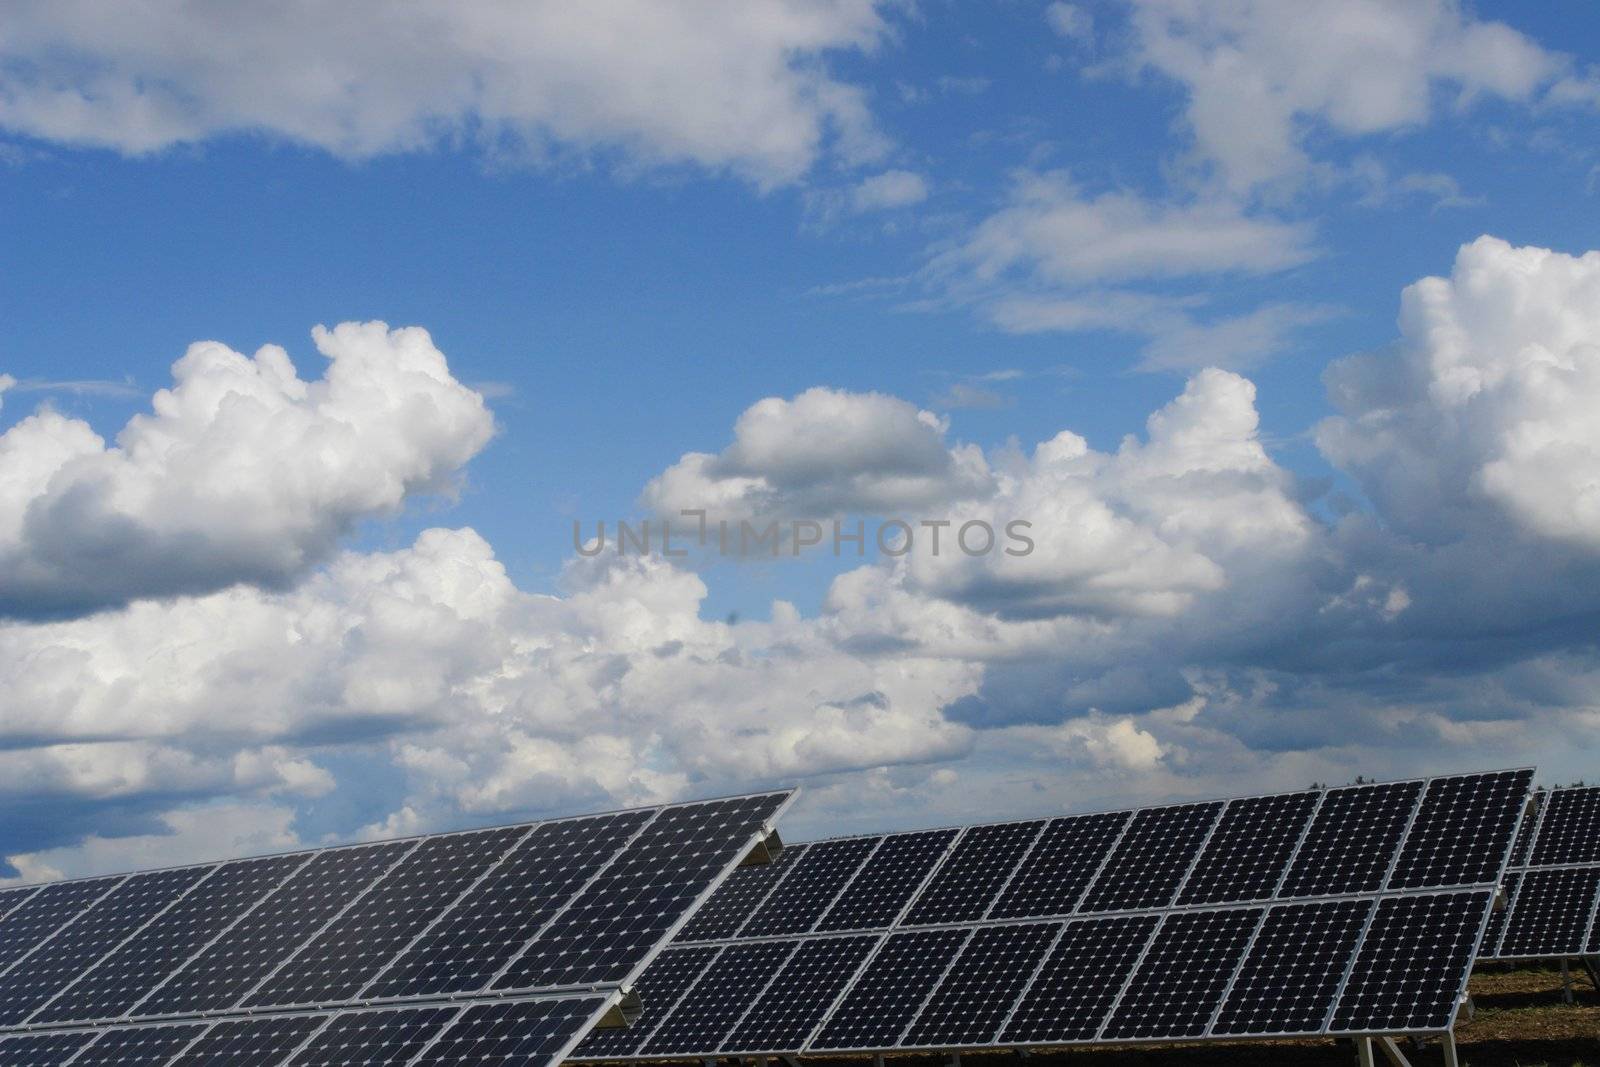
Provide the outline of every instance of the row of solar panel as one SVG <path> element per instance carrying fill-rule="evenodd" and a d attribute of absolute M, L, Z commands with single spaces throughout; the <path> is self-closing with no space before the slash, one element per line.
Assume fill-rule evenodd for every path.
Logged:
<path fill-rule="evenodd" d="M 489 1002 L 466 1007 L 451 1005 L 306 1014 L 291 1014 L 191 1023 L 164 1023 L 0 1036 L 0 1062 L 9 1067 L 255 1067 L 394 1067 L 505 1062 L 542 1063 L 560 1058 L 613 1000 L 608 995 L 554 999 Z"/>
<path fill-rule="evenodd" d="M 1537 816 L 1525 821 L 1514 851 L 1514 867 L 1505 878 L 1507 908 L 1496 914 L 1484 938 L 1479 958 L 1503 960 L 1600 955 L 1600 787 L 1580 787 L 1540 792 Z"/>
<path fill-rule="evenodd" d="M 1511 771 L 1088 815 L 792 845 L 776 864 L 736 872 L 678 935 L 679 944 L 829 932 L 1088 914 L 1495 883 L 1500 875 L 1531 781 L 1532 771 Z"/>
<path fill-rule="evenodd" d="M 192 1015 L 246 1009 L 318 1006 L 434 995 L 620 984 L 628 977 L 791 796 L 777 793 L 114 877 L 55 883 L 0 893 L 0 1028 Z"/>
<path fill-rule="evenodd" d="M 669 1058 L 1131 1042 L 1375 1032 L 1424 1032 L 1448 1028 L 1493 896 L 1489 888 L 1039 922 L 671 947 L 640 979 L 644 1013 L 631 1029 L 592 1033 L 573 1054 L 576 1059 Z"/>

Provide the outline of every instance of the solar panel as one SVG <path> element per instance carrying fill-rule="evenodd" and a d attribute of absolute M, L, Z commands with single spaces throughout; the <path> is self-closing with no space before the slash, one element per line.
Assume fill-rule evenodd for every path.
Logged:
<path fill-rule="evenodd" d="M 639 1047 L 650 1035 L 661 1019 L 673 1010 L 684 994 L 721 950 L 714 946 L 689 948 L 669 948 L 656 958 L 634 988 L 646 1009 L 632 1026 L 593 1030 L 575 1053 L 579 1059 L 603 1059 L 625 1054 Z"/>
<path fill-rule="evenodd" d="M 288 1063 L 293 1067 L 376 1067 L 409 1064 L 458 1014 L 460 1009 L 452 1005 L 379 1011 L 352 1012 L 333 1017 Z"/>
<path fill-rule="evenodd" d="M 899 916 L 945 854 L 958 832 L 953 828 L 916 833 L 900 834 L 884 838 L 867 865 L 860 870 L 816 926 L 821 931 L 857 930 L 879 928 L 889 925 Z"/>
<path fill-rule="evenodd" d="M 1536 793 L 1537 811 L 1524 819 L 1515 850 L 1524 861 L 1507 872 L 1504 883 L 1508 906 L 1492 918 L 1478 958 L 1488 960 L 1579 957 L 1595 954 L 1600 945 L 1600 935 L 1595 934 L 1600 908 L 1600 787 L 1572 787 Z"/>
<path fill-rule="evenodd" d="M 1314 791 L 1230 801 L 1197 865 L 1191 872 L 1177 901 L 1181 904 L 1206 904 L 1258 900 L 1271 897 L 1277 888 L 1295 848 L 1306 831 L 1319 794 Z"/>
<path fill-rule="evenodd" d="M 996 824 L 971 828 L 963 833 L 912 906 L 904 921 L 910 925 L 917 925 L 969 921 L 982 918 L 1029 845 L 1043 828 L 1043 820 L 1027 822 Z"/>
<path fill-rule="evenodd" d="M 1292 863 L 1280 895 L 1291 897 L 1374 891 L 1382 887 L 1420 797 L 1423 783 L 1415 781 L 1331 789 L 1324 795 L 1306 837 Z"/>
<path fill-rule="evenodd" d="M 92 1033 L 60 1033 L 5 1037 L 0 1037 L 0 1062 L 9 1067 L 58 1067 L 71 1058 L 94 1037 Z"/>
<path fill-rule="evenodd" d="M 480 1004 L 466 1008 L 412 1063 L 417 1067 L 436 1067 L 440 1065 L 500 1063 L 529 1064 L 553 1064 L 562 1059 L 609 1001 L 602 997 L 571 997 L 559 999 L 546 999 Z"/>
<path fill-rule="evenodd" d="M 27 958 L 18 961 L 0 977 L 0 1025 L 14 1025 L 22 1022 L 61 989 L 209 873 L 213 868 L 185 868 L 130 876 L 56 932 Z"/>
<path fill-rule="evenodd" d="M 930 877 L 900 892 L 910 905 L 882 908 L 869 932 L 880 936 L 819 1016 L 816 1012 L 861 949 L 828 945 L 821 924 L 785 939 L 752 940 L 748 934 L 676 947 L 718 953 L 695 977 L 673 976 L 664 1004 L 643 1008 L 648 1040 L 620 1034 L 584 1044 L 580 1057 L 631 1059 L 782 1055 L 1325 1035 L 1335 1023 L 1346 1033 L 1424 1033 L 1448 1027 L 1513 843 L 1532 773 L 1523 771 L 1384 784 L 971 827 L 955 833 Z M 873 871 L 880 859 L 911 853 L 909 834 L 878 837 L 871 855 L 838 898 L 845 901 L 854 887 L 891 881 Z M 921 873 L 939 842 L 921 841 Z"/>
<path fill-rule="evenodd" d="M 327 1019 L 312 1015 L 286 1015 L 244 1020 L 228 1020 L 215 1023 L 171 1063 L 173 1067 L 274 1067 L 285 1062 Z"/>
<path fill-rule="evenodd" d="M 1101 876 L 1097 878 L 1079 909 L 1086 913 L 1157 907 L 1170 903 L 1222 810 L 1221 801 L 1147 809 L 1137 812 L 1117 845 Z"/>
<path fill-rule="evenodd" d="M 784 848 L 774 861 L 765 864 L 742 867 L 727 879 L 678 934 L 678 939 L 686 941 L 717 940 L 733 937 L 748 922 L 777 884 L 805 853 L 806 846 L 802 844 Z"/>
<path fill-rule="evenodd" d="M 821 842 L 811 846 L 759 907 L 740 931 L 742 936 L 766 936 L 802 933 L 810 930 L 873 851 L 879 838 L 854 838 Z"/>
<path fill-rule="evenodd" d="M 1592 921 L 1596 899 L 1600 894 L 1600 867 L 1534 868 L 1523 873 L 1517 889 L 1515 905 L 1506 921 L 1504 934 L 1497 955 L 1503 958 L 1552 957 L 1577 955 L 1577 946 L 1584 946 Z"/>
<path fill-rule="evenodd" d="M 192 1043 L 207 1027 L 203 1024 L 165 1024 L 151 1026 L 123 1027 L 104 1031 L 72 1061 L 74 1067 L 158 1067 L 165 1064 Z"/>
<path fill-rule="evenodd" d="M 45 885 L 14 909 L 0 925 L 0 971 L 14 965 L 53 933 L 122 881 L 121 876 Z"/>
<path fill-rule="evenodd" d="M 1600 862 L 1600 787 L 1580 787 L 1550 791 L 1531 860 L 1533 866 L 1594 862 Z"/>
<path fill-rule="evenodd" d="M 28 900 L 32 895 L 38 891 L 39 886 L 28 886 L 19 888 L 0 890 L 0 920 L 2 920 Z"/>
<path fill-rule="evenodd" d="M 1051 820 L 988 915 L 994 918 L 1032 918 L 1071 914 L 1087 886 L 1108 856 L 1131 816 L 1126 811 L 1060 818 Z"/>

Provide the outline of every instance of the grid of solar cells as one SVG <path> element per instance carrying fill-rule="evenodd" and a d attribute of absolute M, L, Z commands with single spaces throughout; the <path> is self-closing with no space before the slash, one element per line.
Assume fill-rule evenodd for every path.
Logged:
<path fill-rule="evenodd" d="M 1045 826 L 1042 820 L 986 825 L 967 829 L 946 856 L 912 906 L 904 921 L 908 926 L 970 921 L 982 918 L 1025 851 Z"/>
<path fill-rule="evenodd" d="M 443 910 L 528 831 L 523 826 L 447 835 L 426 838 L 377 880 L 331 924 L 310 941 L 243 1002 L 247 1006 L 341 1003 L 354 997 Z"/>
<path fill-rule="evenodd" d="M 1437 778 L 1429 781 L 1389 882 L 1389 888 L 1423 888 L 1491 882 L 1499 876 L 1532 783 L 1532 769 Z"/>
<path fill-rule="evenodd" d="M 44 946 L 0 976 L 0 1025 L 13 1025 L 24 1021 L 42 1004 L 212 870 L 209 868 L 187 868 L 132 875 L 55 933 Z"/>
<path fill-rule="evenodd" d="M 484 988 L 505 965 L 650 819 L 654 812 L 648 809 L 540 824 L 513 851 L 364 991 L 366 997 L 390 997 L 478 991 Z"/>
<path fill-rule="evenodd" d="M 1129 812 L 1112 812 L 1051 819 L 989 913 L 990 918 L 1029 918 L 1071 914 L 1131 816 Z"/>
<path fill-rule="evenodd" d="M 791 941 L 765 941 L 728 945 L 690 988 L 642 1047 L 645 1055 L 679 1055 L 720 1048 L 724 1037 L 793 951 L 796 943 Z"/>
<path fill-rule="evenodd" d="M 122 881 L 121 876 L 49 884 L 42 887 L 0 924 L 0 971 L 12 965 L 104 894 Z"/>
<path fill-rule="evenodd" d="M 1132 979 L 1124 989 L 1103 1030 L 1102 1039 L 1131 1040 L 1191 1038 L 1203 1035 L 1265 909 L 1239 908 L 1225 910 L 1170 913 L 1163 920 Z"/>
<path fill-rule="evenodd" d="M 1520 883 L 1521 871 L 1507 871 L 1502 883 L 1505 905 L 1492 911 L 1478 952 L 1479 958 L 1490 959 L 1496 956 L 1507 922 L 1512 910 Z"/>
<path fill-rule="evenodd" d="M 1248 951 L 1210 1032 L 1215 1035 L 1293 1035 L 1319 1032 L 1327 1019 L 1342 979 L 1374 905 L 1371 900 L 1342 900 L 1277 906 L 1269 910 Z"/>
<path fill-rule="evenodd" d="M 317 854 L 307 863 L 133 1009 L 133 1016 L 195 1013 L 232 1007 L 261 981 L 271 974 L 294 949 L 307 940 L 412 847 L 415 842 L 395 842 L 328 850 Z"/>
<path fill-rule="evenodd" d="M 1493 901 L 1491 889 L 1389 897 L 1380 900 L 1338 1002 L 1331 1025 L 1332 1032 L 1419 1032 L 1447 1029 L 1451 1024 L 1474 957 L 1484 916 Z"/>
<path fill-rule="evenodd" d="M 734 842 L 750 842 L 789 797 L 785 792 L 690 804 L 664 809 L 631 844 L 540 934 L 534 944 L 493 983 L 495 989 L 505 989 L 623 982 L 731 863 L 729 851 Z"/>
<path fill-rule="evenodd" d="M 837 897 L 846 884 L 867 859 L 877 844 L 879 838 L 853 838 L 819 842 L 811 845 L 804 855 L 778 884 L 740 931 L 741 936 L 769 936 L 808 932 Z"/>
<path fill-rule="evenodd" d="M 334 1016 L 288 1063 L 293 1067 L 376 1067 L 408 1064 L 459 1012 L 453 1005 L 383 1011 L 359 1011 Z"/>
<path fill-rule="evenodd" d="M 33 1022 L 109 1019 L 121 1016 L 189 957 L 305 862 L 303 854 L 225 863 L 120 947 L 91 967 L 34 1016 Z"/>
<path fill-rule="evenodd" d="M 606 1003 L 606 997 L 572 998 L 481 1004 L 467 1008 L 450 1024 L 415 1062 L 416 1067 L 456 1064 L 530 1064 L 551 1063 L 558 1060 Z"/>
<path fill-rule="evenodd" d="M 98 1038 L 72 1061 L 74 1067 L 158 1067 L 165 1064 L 190 1044 L 206 1028 L 204 1024 L 171 1024 L 151 1026 L 110 1028 L 101 1032 Z"/>
<path fill-rule="evenodd" d="M 1273 895 L 1291 857 L 1306 828 L 1320 793 L 1313 791 L 1230 801 L 1178 898 L 1179 904 L 1203 904 L 1266 899 Z"/>
<path fill-rule="evenodd" d="M 1311 896 L 1375 891 L 1382 887 L 1424 785 L 1415 781 L 1336 788 L 1326 792 L 1288 873 L 1279 895 L 1284 897 Z"/>
<path fill-rule="evenodd" d="M 755 1054 L 801 1048 L 879 940 L 877 935 L 818 938 L 801 943 L 759 999 L 746 1012 L 735 1030 L 723 1043 L 727 1054 Z"/>
<path fill-rule="evenodd" d="M 1600 867 L 1570 867 L 1566 868 L 1532 868 L 1522 874 L 1497 955 L 1503 958 L 1576 955 L 1578 946 L 1584 945 L 1600 891 Z"/>
<path fill-rule="evenodd" d="M 890 934 L 811 1043 L 813 1049 L 878 1049 L 894 1047 L 953 961 L 971 932 L 965 929 L 943 929 Z"/>
<path fill-rule="evenodd" d="M 1069 921 L 1007 1024 L 1000 1040 L 1017 1044 L 1084 1041 L 1093 1040 L 1159 922 L 1159 916 L 1145 915 Z"/>
<path fill-rule="evenodd" d="M 978 928 L 968 940 L 953 966 L 947 971 L 901 1043 L 905 1046 L 937 1047 L 989 1043 L 996 1037 L 1016 1000 L 1060 929 L 1057 923 L 1038 923 Z"/>
<path fill-rule="evenodd" d="M 1528 862 L 1535 831 L 1539 821 L 1537 811 L 1530 811 L 1521 822 L 1512 851 L 1510 862 L 1511 867 L 1519 867 L 1524 865 Z"/>
<path fill-rule="evenodd" d="M 657 1026 L 674 1008 L 683 995 L 720 951 L 716 946 L 666 949 L 650 966 L 635 986 L 643 1009 L 632 1027 L 593 1030 L 574 1053 L 578 1059 L 602 1059 L 627 1055 L 644 1043 Z"/>
<path fill-rule="evenodd" d="M 802 844 L 784 848 L 775 860 L 765 864 L 740 867 L 724 881 L 676 937 L 677 941 L 717 940 L 733 937 L 758 909 L 780 879 L 804 854 L 807 846 Z"/>
<path fill-rule="evenodd" d="M 58 1067 L 66 1062 L 94 1037 L 92 1033 L 59 1033 L 0 1037 L 0 1063 L 8 1067 Z"/>
<path fill-rule="evenodd" d="M 1579 787 L 1548 791 L 1545 797 L 1545 809 L 1530 865 L 1537 866 L 1577 863 L 1600 862 L 1600 787 Z"/>
<path fill-rule="evenodd" d="M 34 886 L 24 887 L 6 890 L 0 890 L 0 921 L 23 903 L 40 887 Z"/>
<path fill-rule="evenodd" d="M 171 1067 L 274 1067 L 285 1062 L 326 1020 L 326 1016 L 272 1016 L 246 1020 L 228 1020 L 215 1023 L 173 1062 Z"/>
<path fill-rule="evenodd" d="M 1222 810 L 1222 801 L 1144 809 L 1136 813 L 1117 845 L 1101 876 L 1096 878 L 1079 910 L 1085 913 L 1158 907 L 1170 903 Z"/>
<path fill-rule="evenodd" d="M 817 925 L 819 931 L 859 930 L 886 927 L 899 915 L 947 850 L 958 831 L 952 828 L 892 835 L 884 838 L 868 864 L 861 869 Z"/>

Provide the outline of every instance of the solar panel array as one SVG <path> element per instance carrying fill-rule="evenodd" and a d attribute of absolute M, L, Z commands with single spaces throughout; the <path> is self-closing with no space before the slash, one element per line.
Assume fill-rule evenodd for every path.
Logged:
<path fill-rule="evenodd" d="M 1496 914 L 1484 938 L 1479 958 L 1503 960 L 1600 956 L 1600 790 L 1600 786 L 1557 789 L 1537 793 L 1538 809 L 1518 838 L 1506 884 L 1507 907 Z"/>
<path fill-rule="evenodd" d="M 768 831 L 793 793 L 778 792 L 0 891 L 0 1064 L 432 1064 L 556 1060 L 622 998 L 622 989 Z"/>
<path fill-rule="evenodd" d="M 638 980 L 645 1011 L 633 1028 L 592 1033 L 572 1054 L 575 1059 L 667 1059 L 1264 1037 L 1442 1031 L 1450 1027 L 1525 810 L 1533 772 L 1520 770 L 872 837 L 835 839 L 790 848 L 781 867 L 737 871 Z"/>

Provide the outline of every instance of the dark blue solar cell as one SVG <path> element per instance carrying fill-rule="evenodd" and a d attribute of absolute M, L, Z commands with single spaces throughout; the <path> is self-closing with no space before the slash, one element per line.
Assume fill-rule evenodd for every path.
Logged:
<path fill-rule="evenodd" d="M 1428 783 L 1419 808 L 1404 842 L 1388 888 L 1428 888 L 1496 882 L 1505 866 L 1519 816 L 1525 807 L 1534 775 L 1531 769 L 1436 778 Z"/>
<path fill-rule="evenodd" d="M 759 999 L 747 1009 L 734 1032 L 722 1042 L 724 1053 L 797 1055 L 879 939 L 878 935 L 815 938 L 802 943 L 773 979 Z"/>
<path fill-rule="evenodd" d="M 182 1051 L 207 1028 L 204 1023 L 114 1027 L 101 1031 L 98 1038 L 72 1061 L 73 1067 L 160 1067 Z"/>
<path fill-rule="evenodd" d="M 888 927 L 898 917 L 945 853 L 958 831 L 951 829 L 935 830 L 886 836 L 867 864 L 860 870 L 816 926 L 819 931 L 863 930 Z"/>
<path fill-rule="evenodd" d="M 33 950 L 53 933 L 122 881 L 121 876 L 55 883 L 42 886 L 0 923 L 0 971 L 5 969 Z"/>
<path fill-rule="evenodd" d="M 334 1016 L 289 1062 L 292 1067 L 382 1067 L 408 1064 L 457 1015 L 459 1008 L 452 1006 L 432 1006 L 393 1010 L 349 1012 Z"/>
<path fill-rule="evenodd" d="M 1545 865 L 1600 862 L 1600 786 L 1551 790 L 1545 794 L 1545 811 L 1530 861 L 1532 865 Z"/>
<path fill-rule="evenodd" d="M 1024 854 L 1045 825 L 1041 819 L 1027 822 L 996 824 L 968 828 L 950 851 L 912 905 L 903 921 L 909 925 L 939 924 L 981 919 L 993 903 L 996 895 L 1023 858 Z"/>
<path fill-rule="evenodd" d="M 1230 801 L 1179 894 L 1179 904 L 1207 904 L 1266 899 L 1273 896 L 1289 861 L 1308 824 L 1320 792 L 1305 792 Z"/>
<path fill-rule="evenodd" d="M 124 1013 L 214 937 L 302 865 L 305 856 L 280 856 L 226 863 L 152 921 L 132 939 L 98 962 L 37 1014 L 36 1022 L 116 1018 Z"/>
<path fill-rule="evenodd" d="M 971 932 L 965 928 L 891 933 L 812 1042 L 812 1050 L 881 1049 L 894 1047 L 955 958 Z"/>
<path fill-rule="evenodd" d="M 716 945 L 667 949 L 654 959 L 635 985 L 642 1011 L 632 1026 L 593 1030 L 574 1053 L 575 1060 L 625 1058 L 636 1052 L 675 1007 L 682 996 L 699 977 L 719 951 Z"/>
<path fill-rule="evenodd" d="M 767 936 L 804 933 L 810 930 L 872 853 L 879 839 L 875 837 L 814 842 L 740 930 L 740 937 Z"/>
<path fill-rule="evenodd" d="M 1093 1040 L 1159 922 L 1159 916 L 1143 915 L 1069 921 L 1001 1035 L 1005 1043 L 1036 1044 Z"/>
<path fill-rule="evenodd" d="M 271 1016 L 248 1020 L 228 1020 L 215 1023 L 174 1061 L 170 1067 L 276 1067 L 287 1062 L 291 1056 L 327 1019 L 321 1015 L 300 1015 L 296 1016 Z"/>
<path fill-rule="evenodd" d="M 1220 801 L 1145 809 L 1137 812 L 1079 907 L 1079 912 L 1097 912 L 1151 908 L 1170 904 L 1223 807 Z"/>
<path fill-rule="evenodd" d="M 732 938 L 757 910 L 776 885 L 805 853 L 807 847 L 804 843 L 785 847 L 772 862 L 739 867 L 724 881 L 674 939 L 679 943 L 716 940 Z"/>
<path fill-rule="evenodd" d="M 56 932 L 44 946 L 0 976 L 0 1024 L 11 1025 L 23 1022 L 39 1007 L 210 872 L 210 868 L 189 868 L 132 875 Z"/>
<path fill-rule="evenodd" d="M 663 809 L 622 854 L 618 855 L 492 984 L 499 990 L 625 982 L 654 948 L 755 842 L 763 828 L 789 798 L 786 792 L 680 805 Z"/>
<path fill-rule="evenodd" d="M 1238 908 L 1209 911 L 1177 912 L 1166 915 L 1102 1031 L 1102 1040 L 1170 1040 L 1203 1036 L 1262 915 L 1263 908 Z"/>
<path fill-rule="evenodd" d="M 484 872 L 528 832 L 525 826 L 428 837 L 383 875 L 332 924 L 328 926 L 244 1001 L 249 1006 L 329 1004 L 353 999 L 378 973 Z"/>
<path fill-rule="evenodd" d="M 1381 899 L 1339 999 L 1331 1027 L 1332 1032 L 1393 1032 L 1418 1033 L 1443 1030 L 1451 1025 L 1474 958 L 1483 919 L 1492 902 L 1493 891 L 1485 890 L 1405 895 Z"/>
<path fill-rule="evenodd" d="M 956 1047 L 993 1043 L 1010 1011 L 1059 931 L 1061 924 L 1039 923 L 979 928 L 971 935 L 953 966 L 945 974 L 900 1044 L 905 1047 Z"/>
<path fill-rule="evenodd" d="M 559 1061 L 578 1039 L 605 1002 L 604 997 L 578 997 L 552 1000 L 537 1000 L 480 1004 L 467 1008 L 442 1032 L 415 1063 L 416 1067 L 456 1064 L 552 1064 Z"/>
<path fill-rule="evenodd" d="M 391 997 L 478 991 L 484 988 L 505 965 L 653 817 L 653 809 L 541 823 L 496 867 L 363 992 L 366 997 Z"/>
<path fill-rule="evenodd" d="M 1568 868 L 1530 869 L 1523 874 L 1498 952 L 1501 958 L 1568 957 L 1583 954 L 1583 946 L 1600 891 L 1600 867 L 1572 867 Z"/>
<path fill-rule="evenodd" d="M 1131 816 L 1128 811 L 1058 818 L 1051 820 L 989 914 L 989 918 L 1026 917 L 1046 917 L 1071 914 L 1095 873 L 1107 857 Z"/>
<path fill-rule="evenodd" d="M 1492 959 L 1497 956 L 1500 942 L 1513 907 L 1522 872 L 1512 870 L 1507 872 L 1501 884 L 1503 891 L 1503 905 L 1492 911 L 1479 948 L 1478 953 L 1480 959 Z"/>
<path fill-rule="evenodd" d="M 1289 897 L 1375 891 L 1381 888 L 1423 789 L 1421 781 L 1335 788 L 1326 792 L 1305 838 L 1296 854 L 1279 895 Z"/>
<path fill-rule="evenodd" d="M 1372 900 L 1344 900 L 1279 906 L 1270 909 L 1236 976 L 1212 1031 L 1216 1035 L 1245 1036 L 1295 1035 L 1320 1032 L 1329 1014 L 1342 977 L 1348 968 L 1373 904 Z"/>
<path fill-rule="evenodd" d="M 795 941 L 757 941 L 728 945 L 685 993 L 640 1051 L 646 1056 L 707 1054 L 721 1048 L 723 1040 L 796 948 Z"/>
<path fill-rule="evenodd" d="M 8 1067 L 61 1067 L 94 1037 L 93 1033 L 61 1033 L 6 1037 L 0 1037 L 0 1063 Z"/>

